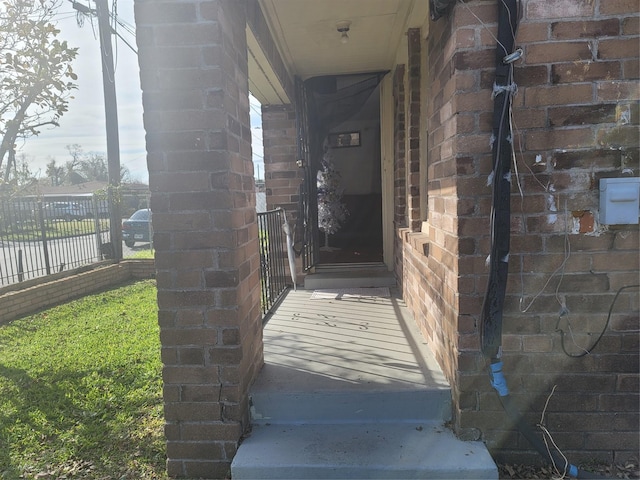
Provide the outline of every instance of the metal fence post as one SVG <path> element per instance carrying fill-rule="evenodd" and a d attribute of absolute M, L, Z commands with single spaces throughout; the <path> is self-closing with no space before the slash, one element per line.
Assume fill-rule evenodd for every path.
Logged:
<path fill-rule="evenodd" d="M 22 282 L 24 278 L 23 257 L 22 253 L 22 249 L 18 249 L 18 278 L 19 282 Z"/>
<path fill-rule="evenodd" d="M 46 232 L 44 213 L 42 202 L 38 201 L 37 204 L 40 227 L 41 238 L 43 246 L 43 253 L 45 261 L 45 266 L 47 275 L 51 274 L 50 262 Z"/>
<path fill-rule="evenodd" d="M 95 235 L 96 237 L 96 245 L 98 261 L 103 259 L 102 248 L 101 230 L 98 200 L 96 198 L 95 193 L 92 197 L 92 207 L 94 215 L 93 215 Z"/>

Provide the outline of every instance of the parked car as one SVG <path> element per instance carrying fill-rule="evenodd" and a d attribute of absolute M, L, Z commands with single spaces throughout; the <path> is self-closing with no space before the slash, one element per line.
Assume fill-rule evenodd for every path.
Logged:
<path fill-rule="evenodd" d="M 96 216 L 94 210 L 96 210 L 98 218 L 109 218 L 110 214 L 109 203 L 105 200 L 100 200 L 90 204 L 88 210 L 88 214 L 91 218 Z"/>
<path fill-rule="evenodd" d="M 43 205 L 43 215 L 45 219 L 54 220 L 63 220 L 67 221 L 76 220 L 81 220 L 88 217 L 89 215 L 85 207 L 79 203 L 73 202 L 51 202 Z"/>
<path fill-rule="evenodd" d="M 122 224 L 122 237 L 126 246 L 130 248 L 134 246 L 136 242 L 150 242 L 153 235 L 151 225 L 151 213 L 150 209 L 139 209 L 130 218 L 123 221 Z"/>

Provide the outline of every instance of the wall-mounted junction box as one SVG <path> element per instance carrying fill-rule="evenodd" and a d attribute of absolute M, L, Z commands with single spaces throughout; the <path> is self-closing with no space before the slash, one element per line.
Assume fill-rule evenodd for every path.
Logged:
<path fill-rule="evenodd" d="M 606 178 L 600 179 L 600 223 L 608 225 L 623 224 L 638 224 L 640 213 L 640 177 L 627 177 L 625 178 Z"/>

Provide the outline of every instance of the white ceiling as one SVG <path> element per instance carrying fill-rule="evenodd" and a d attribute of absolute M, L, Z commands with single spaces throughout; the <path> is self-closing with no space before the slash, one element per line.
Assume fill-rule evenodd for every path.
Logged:
<path fill-rule="evenodd" d="M 265 17 L 283 60 L 292 77 L 296 75 L 304 79 L 317 75 L 359 73 L 392 69 L 408 28 L 424 26 L 428 13 L 428 0 L 259 0 Z M 254 52 L 250 57 L 250 68 L 251 84 L 254 90 L 259 90 L 257 96 L 262 103 L 283 103 L 282 92 L 276 94 L 277 86 L 260 78 L 262 74 L 251 74 L 269 69 L 260 59 L 260 54 Z M 346 44 L 340 43 L 340 34 L 337 30 L 337 22 L 345 20 L 350 21 L 349 40 Z"/>

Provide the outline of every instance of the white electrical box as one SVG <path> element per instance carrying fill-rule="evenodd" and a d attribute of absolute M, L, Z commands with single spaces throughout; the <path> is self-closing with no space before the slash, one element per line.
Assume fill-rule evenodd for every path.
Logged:
<path fill-rule="evenodd" d="M 605 225 L 626 224 L 638 224 L 640 215 L 640 177 L 627 177 L 625 178 L 604 178 L 600 179 L 600 223 Z"/>

